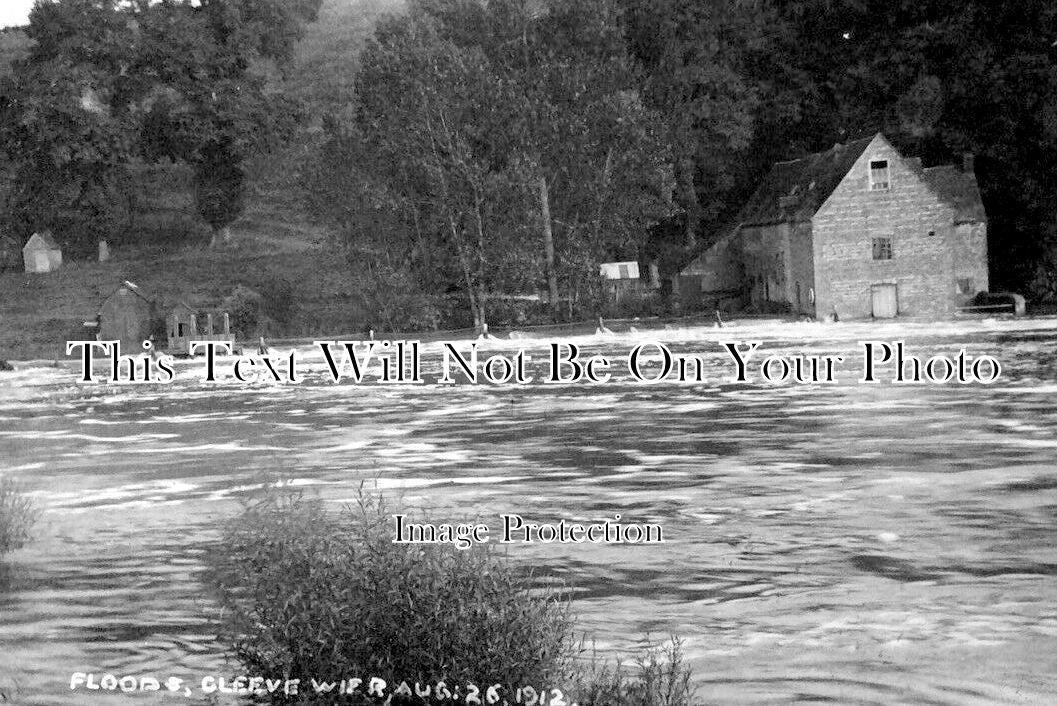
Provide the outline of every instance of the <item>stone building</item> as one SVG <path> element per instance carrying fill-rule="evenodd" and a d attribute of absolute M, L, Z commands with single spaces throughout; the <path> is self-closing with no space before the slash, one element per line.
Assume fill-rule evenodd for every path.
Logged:
<path fill-rule="evenodd" d="M 880 134 L 803 158 L 775 165 L 739 214 L 736 251 L 743 269 L 743 287 L 756 306 L 821 317 L 836 312 L 840 318 L 889 318 L 897 315 L 942 317 L 968 305 L 977 292 L 988 290 L 987 237 L 986 217 L 969 155 L 961 166 L 923 168 L 919 159 L 904 157 Z M 688 267 L 700 271 L 710 252 Z M 718 264 L 730 259 L 711 257 Z"/>

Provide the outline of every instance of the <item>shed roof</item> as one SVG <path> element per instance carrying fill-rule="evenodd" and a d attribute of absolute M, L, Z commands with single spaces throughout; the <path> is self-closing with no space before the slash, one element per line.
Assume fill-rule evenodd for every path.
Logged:
<path fill-rule="evenodd" d="M 809 219 L 837 187 L 874 138 L 869 137 L 838 145 L 826 151 L 809 155 L 800 159 L 776 163 L 740 212 L 738 219 L 742 225 L 768 225 L 796 220 L 798 214 Z"/>
<path fill-rule="evenodd" d="M 43 246 L 48 249 L 57 250 L 61 248 L 54 239 L 52 232 L 47 230 L 34 233 L 23 248 L 27 249 L 34 244 Z"/>
<path fill-rule="evenodd" d="M 153 302 L 145 295 L 140 291 L 139 287 L 134 285 L 130 286 L 130 282 L 124 282 L 109 293 L 104 299 L 99 308 L 101 308 L 111 299 L 120 292 L 124 290 L 132 293 L 147 303 L 153 305 Z"/>

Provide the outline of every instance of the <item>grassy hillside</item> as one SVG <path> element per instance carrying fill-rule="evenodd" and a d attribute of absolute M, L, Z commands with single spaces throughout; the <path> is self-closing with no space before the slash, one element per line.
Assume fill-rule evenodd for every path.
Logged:
<path fill-rule="evenodd" d="M 307 102 L 315 111 L 338 110 L 354 101 L 354 84 L 360 52 L 378 20 L 387 14 L 401 12 L 404 7 L 404 0 L 327 0 L 321 9 L 319 20 L 307 28 L 298 48 L 295 64 L 286 81 L 287 91 Z"/>
<path fill-rule="evenodd" d="M 300 138 L 280 152 L 256 157 L 247 164 L 249 183 L 245 214 L 233 227 L 234 243 L 220 251 L 208 250 L 209 233 L 195 214 L 189 169 L 171 165 L 144 167 L 137 171 L 135 207 L 124 232 L 113 235 L 113 258 L 110 262 L 68 261 L 60 271 L 42 276 L 10 271 L 0 274 L 0 359 L 63 358 L 65 339 L 82 336 L 82 321 L 93 319 L 103 299 L 125 279 L 134 282 L 164 309 L 183 301 L 194 306 L 218 306 L 238 285 L 290 299 L 288 320 L 271 324 L 272 336 L 355 332 L 372 317 L 346 267 L 332 231 L 311 219 L 302 206 L 298 166 L 311 157 L 311 146 L 318 132 L 318 119 L 309 123 Z M 288 90 L 303 99 L 316 117 L 326 112 L 341 113 L 350 104 L 358 56 L 377 19 L 386 12 L 401 10 L 402 0 L 328 0 L 318 22 L 308 27 L 286 81 Z M 0 33 L 0 73 L 9 69 L 9 61 L 25 52 L 28 42 L 21 32 Z"/>

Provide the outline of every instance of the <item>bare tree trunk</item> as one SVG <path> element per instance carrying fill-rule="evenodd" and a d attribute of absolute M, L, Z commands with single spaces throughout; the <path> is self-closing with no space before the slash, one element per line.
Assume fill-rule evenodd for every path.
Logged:
<path fill-rule="evenodd" d="M 487 295 L 485 284 L 486 280 L 485 273 L 485 250 L 483 226 L 483 218 L 481 212 L 481 199 L 475 186 L 474 189 L 476 226 L 477 234 L 477 269 L 478 301 L 481 323 L 486 324 Z"/>
<path fill-rule="evenodd" d="M 453 240 L 455 242 L 466 285 L 466 289 L 469 300 L 474 321 L 475 328 L 480 329 L 485 322 L 483 310 L 476 294 L 470 267 L 453 218 L 449 212 L 449 225 Z"/>
<path fill-rule="evenodd" d="M 545 176 L 539 176 L 541 218 L 543 223 L 543 234 L 545 261 L 550 307 L 556 314 L 558 305 L 558 290 L 555 252 L 549 204 L 549 194 Z"/>
<path fill-rule="evenodd" d="M 700 214 L 700 204 L 698 200 L 694 183 L 694 158 L 689 155 L 684 155 L 677 160 L 676 175 L 680 205 L 685 209 L 687 219 L 686 223 L 684 244 L 687 249 L 692 249 L 696 244 L 696 231 Z"/>

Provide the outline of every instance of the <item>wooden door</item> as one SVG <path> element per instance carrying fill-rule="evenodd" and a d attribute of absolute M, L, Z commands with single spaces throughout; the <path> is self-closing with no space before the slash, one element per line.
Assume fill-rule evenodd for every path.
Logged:
<path fill-rule="evenodd" d="M 892 318 L 896 316 L 898 312 L 897 284 L 876 284 L 871 286 L 872 316 L 875 318 Z"/>

